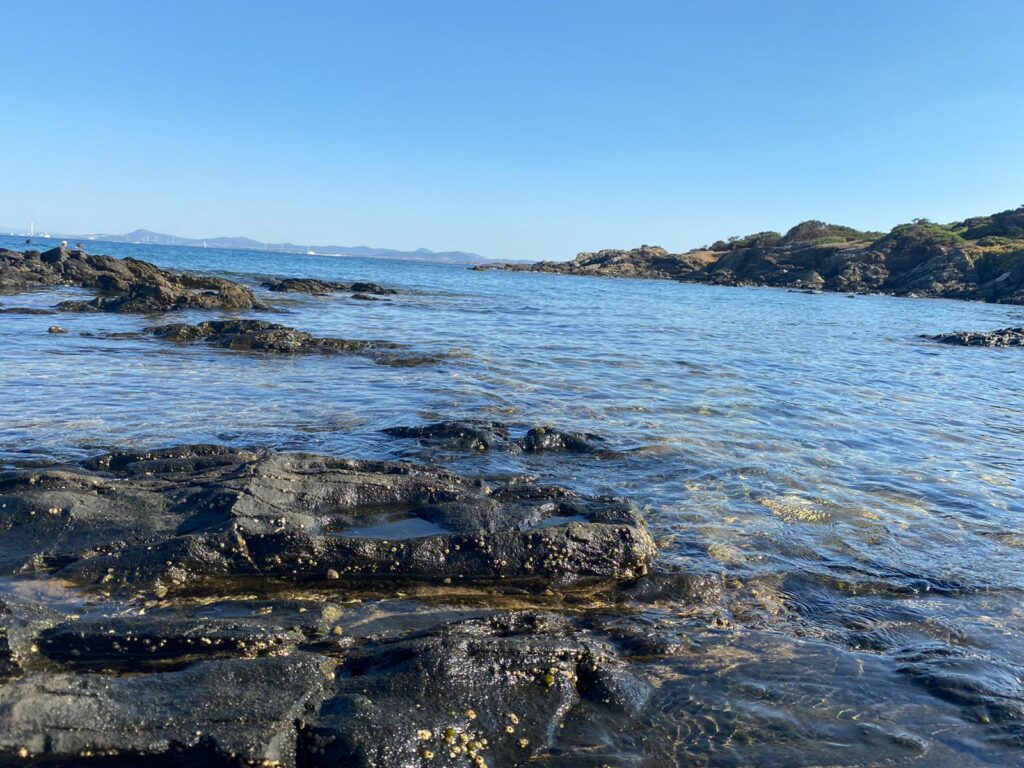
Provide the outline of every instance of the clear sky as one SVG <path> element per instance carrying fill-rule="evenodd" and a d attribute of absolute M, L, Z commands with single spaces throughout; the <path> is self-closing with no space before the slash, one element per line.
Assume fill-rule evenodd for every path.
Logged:
<path fill-rule="evenodd" d="M 470 250 L 496 258 L 572 258 L 577 251 L 651 243 L 678 251 L 735 234 L 788 227 L 807 217 L 881 230 L 918 216 L 947 221 L 1024 204 L 1024 3 L 1020 0 L 781 0 L 466 2 L 227 2 L 43 2 L 4 3 L 0 66 L 0 226 L 119 232 L 141 227 L 188 236 L 247 235 L 261 240 Z"/>

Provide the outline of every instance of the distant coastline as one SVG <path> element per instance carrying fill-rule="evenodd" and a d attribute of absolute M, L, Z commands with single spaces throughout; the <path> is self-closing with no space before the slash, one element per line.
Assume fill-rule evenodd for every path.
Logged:
<path fill-rule="evenodd" d="M 123 234 L 97 233 L 93 234 L 51 233 L 37 234 L 8 227 L 0 230 L 5 235 L 35 239 L 66 240 L 70 242 L 111 243 L 200 248 L 216 248 L 230 250 L 246 250 L 308 255 L 345 256 L 423 261 L 436 263 L 463 264 L 487 263 L 493 261 L 476 253 L 460 251 L 433 251 L 424 247 L 412 251 L 364 246 L 312 245 L 298 245 L 290 242 L 278 243 L 267 243 L 245 237 L 227 237 L 191 238 L 139 229 Z"/>

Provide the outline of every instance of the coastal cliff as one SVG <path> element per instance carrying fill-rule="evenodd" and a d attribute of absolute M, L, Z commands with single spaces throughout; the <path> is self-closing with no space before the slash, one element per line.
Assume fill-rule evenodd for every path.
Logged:
<path fill-rule="evenodd" d="M 770 286 L 856 293 L 883 293 L 907 296 L 936 297 L 1024 304 L 1024 206 L 994 214 L 942 225 L 921 219 L 893 228 L 889 233 L 867 232 L 814 220 L 802 222 L 783 234 L 771 231 L 733 238 L 677 255 L 659 247 L 646 245 L 630 250 L 606 250 L 580 253 L 574 261 L 476 266 L 476 270 L 494 269 L 608 277 L 667 279 L 721 285 Z"/>

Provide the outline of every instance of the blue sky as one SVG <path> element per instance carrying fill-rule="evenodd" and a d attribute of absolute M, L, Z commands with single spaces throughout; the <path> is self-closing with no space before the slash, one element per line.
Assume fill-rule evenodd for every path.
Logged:
<path fill-rule="evenodd" d="M 0 225 L 114 233 L 142 227 L 192 236 L 243 234 L 265 240 L 470 250 L 498 258 L 571 258 L 577 251 L 652 243 L 678 251 L 734 234 L 787 227 L 809 217 L 880 230 L 915 217 L 950 220 L 1024 204 L 1024 4 L 1018 0 L 599 2 L 127 2 L 5 3 L 0 92 L 7 106 L 0 128 Z"/>

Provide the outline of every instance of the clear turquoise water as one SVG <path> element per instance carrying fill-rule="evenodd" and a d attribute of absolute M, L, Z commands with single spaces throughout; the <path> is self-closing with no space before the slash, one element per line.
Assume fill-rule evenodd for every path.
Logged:
<path fill-rule="evenodd" d="M 79 333 L 139 331 L 155 318 L 109 315 L 0 315 L 0 459 L 86 456 L 112 445 L 158 446 L 186 442 L 257 444 L 361 457 L 424 458 L 412 444 L 380 434 L 384 427 L 463 417 L 495 419 L 520 427 L 544 424 L 599 433 L 624 452 L 620 457 L 430 456 L 466 473 L 522 471 L 581 490 L 620 493 L 648 507 L 647 518 L 663 545 L 662 562 L 727 577 L 724 605 L 700 610 L 681 604 L 627 618 L 655 633 L 680 634 L 689 650 L 642 668 L 657 685 L 645 737 L 615 748 L 665 764 L 764 765 L 1013 764 L 1024 759 L 1024 530 L 1024 351 L 942 347 L 916 338 L 923 333 L 1024 325 L 1024 308 L 947 301 L 803 294 L 784 291 L 492 272 L 408 262 L 106 244 L 96 251 L 141 257 L 165 267 L 215 273 L 255 285 L 263 275 L 370 280 L 407 291 L 388 302 L 267 294 L 282 312 L 251 314 L 324 335 L 399 341 L 417 350 L 457 352 L 436 367 L 389 368 L 357 356 L 272 357 L 150 340 L 81 337 Z M 79 291 L 63 289 L 0 297 L 2 306 L 49 306 Z M 55 322 L 72 332 L 58 337 L 45 332 Z M 24 248 L 21 240 L 0 238 L 0 247 Z M 194 321 L 210 314 L 188 313 L 173 318 Z"/>

